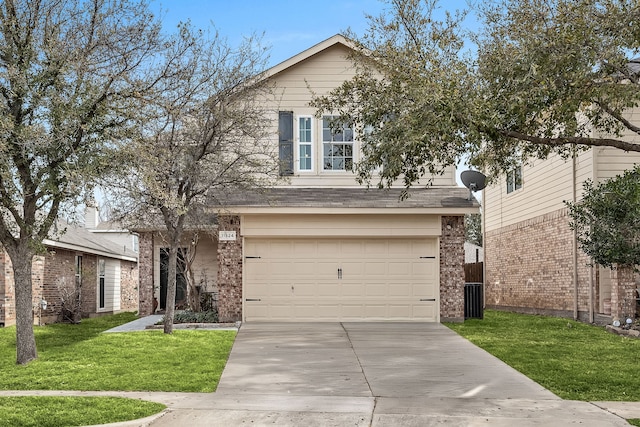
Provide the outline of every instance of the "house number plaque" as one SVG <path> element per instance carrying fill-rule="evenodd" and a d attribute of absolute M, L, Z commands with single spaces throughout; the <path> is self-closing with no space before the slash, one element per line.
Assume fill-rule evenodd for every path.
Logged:
<path fill-rule="evenodd" d="M 235 241 L 236 239 L 236 231 L 219 231 L 219 241 Z"/>

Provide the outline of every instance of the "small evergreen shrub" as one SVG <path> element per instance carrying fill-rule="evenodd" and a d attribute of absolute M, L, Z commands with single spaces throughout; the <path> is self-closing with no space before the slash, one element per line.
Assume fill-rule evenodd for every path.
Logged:
<path fill-rule="evenodd" d="M 174 323 L 218 323 L 218 315 L 217 311 L 210 311 L 194 312 L 190 310 L 183 310 L 175 313 L 174 318 Z"/>

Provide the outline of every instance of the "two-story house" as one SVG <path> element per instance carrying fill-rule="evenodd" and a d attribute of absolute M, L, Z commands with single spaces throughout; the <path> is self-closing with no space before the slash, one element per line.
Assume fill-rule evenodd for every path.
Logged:
<path fill-rule="evenodd" d="M 592 265 L 591 261 L 578 247 L 575 234 L 569 227 L 570 218 L 564 201 L 579 202 L 582 192 L 582 184 L 588 179 L 597 182 L 616 176 L 640 161 L 640 154 L 621 151 L 613 148 L 592 148 L 566 160 L 553 156 L 515 169 L 486 188 L 483 194 L 483 216 L 485 263 L 485 307 L 532 313 L 579 318 L 586 321 L 607 322 L 614 318 L 635 317 L 637 295 L 635 281 L 619 276 L 617 271 Z M 631 122 L 640 122 L 640 111 L 629 112 Z M 624 137 L 640 142 L 639 136 L 629 133 Z"/>
<path fill-rule="evenodd" d="M 222 321 L 406 321 L 433 322 L 464 319 L 464 214 L 478 212 L 478 202 L 468 199 L 468 191 L 456 185 L 454 167 L 449 168 L 444 175 L 433 177 L 432 186 L 410 189 L 408 198 L 401 200 L 401 189 L 381 190 L 358 185 L 351 167 L 359 160 L 361 146 L 356 132 L 346 125 L 338 129 L 330 124 L 331 116 L 319 117 L 309 105 L 313 93 L 323 95 L 354 75 L 353 65 L 347 57 L 351 48 L 348 40 L 338 35 L 324 41 L 268 70 L 267 78 L 275 82 L 279 95 L 273 106 L 273 144 L 280 152 L 282 183 L 266 191 L 232 193 L 226 198 L 224 208 L 212 204 L 211 209 L 217 213 L 217 229 L 212 238 L 200 239 L 203 249 L 198 249 L 196 277 L 204 277 L 200 286 L 217 294 L 219 314 Z M 153 230 L 137 230 L 140 234 L 140 313 L 149 315 L 154 298 L 161 301 L 166 273 L 162 270 L 163 244 L 161 236 Z"/>

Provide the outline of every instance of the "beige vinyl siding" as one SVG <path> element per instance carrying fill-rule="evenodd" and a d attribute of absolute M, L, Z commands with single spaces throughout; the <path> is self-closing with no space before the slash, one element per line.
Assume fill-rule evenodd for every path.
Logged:
<path fill-rule="evenodd" d="M 564 160 L 560 156 L 554 155 L 545 160 L 534 160 L 531 165 L 523 165 L 522 178 L 522 188 L 507 194 L 505 176 L 498 177 L 497 181 L 486 188 L 483 197 L 485 205 L 485 230 L 490 231 L 528 219 L 556 211 L 565 207 L 563 200 L 571 201 L 573 197 L 573 168 L 571 159 Z M 579 199 L 583 181 L 591 176 L 593 161 L 593 154 L 591 150 L 577 154 L 576 162 L 576 190 Z"/>
<path fill-rule="evenodd" d="M 299 116 L 313 116 L 313 171 L 298 172 L 283 180 L 282 184 L 304 187 L 323 186 L 357 186 L 354 173 L 335 171 L 324 171 L 322 167 L 322 119 L 315 117 L 316 110 L 308 105 L 312 97 L 312 92 L 318 95 L 324 95 L 347 80 L 353 77 L 355 71 L 352 64 L 347 58 L 349 51 L 347 47 L 341 44 L 336 44 L 272 76 L 271 80 L 275 83 L 276 91 L 276 101 L 273 106 L 273 134 L 277 135 L 277 111 L 294 111 L 294 164 L 298 165 L 299 157 L 298 148 L 299 136 L 297 132 L 298 127 L 297 120 Z M 434 177 L 432 184 L 438 186 L 456 185 L 455 178 L 455 167 L 448 167 L 443 175 Z M 354 163 L 359 160 L 360 145 L 356 138 L 354 142 Z M 428 184 L 428 178 L 424 178 L 420 184 L 424 185 Z M 378 184 L 374 177 L 374 184 Z"/>
<path fill-rule="evenodd" d="M 194 272 L 194 276 L 197 285 L 200 285 L 203 292 L 213 292 L 215 288 L 215 284 L 217 280 L 218 267 L 217 258 L 217 241 L 214 241 L 204 234 L 199 241 L 195 259 L 192 266 Z"/>
<path fill-rule="evenodd" d="M 338 215 L 295 215 L 244 215 L 241 222 L 242 226 L 241 233 L 244 237 L 250 236 L 254 237 L 315 236 L 325 237 L 364 236 L 375 237 L 380 236 L 399 237 L 439 236 L 441 232 L 439 216 L 435 215 Z"/>
<path fill-rule="evenodd" d="M 606 147 L 604 148 L 597 148 L 597 177 L 600 181 L 620 175 L 626 170 L 632 168 L 636 164 L 640 164 L 640 153 L 636 152 L 625 152 L 616 148 Z"/>
<path fill-rule="evenodd" d="M 121 290 L 120 260 L 106 259 L 105 262 L 105 304 L 104 308 L 98 308 L 99 311 L 111 312 L 120 310 Z M 99 294 L 97 302 L 99 306 Z"/>
<path fill-rule="evenodd" d="M 202 232 L 199 239 L 196 255 L 192 266 L 196 283 L 202 286 L 202 291 L 207 292 L 213 292 L 217 281 L 218 266 L 217 259 L 217 242 L 205 232 Z M 154 285 L 156 298 L 160 299 L 159 291 L 160 287 L 160 250 L 169 246 L 160 236 L 156 235 L 154 242 L 153 258 L 154 268 Z M 181 247 L 185 248 L 189 245 L 193 237 L 190 233 L 183 237 Z"/>
<path fill-rule="evenodd" d="M 595 178 L 600 181 L 620 175 L 626 170 L 631 168 L 636 164 L 640 163 L 640 153 L 636 152 L 625 152 L 619 149 L 608 147 L 601 147 L 593 149 L 596 151 Z M 640 122 L 640 108 L 634 108 L 625 113 L 625 118 L 636 124 Z M 622 138 L 628 141 L 640 144 L 640 136 L 630 131 L 626 131 L 622 133 Z M 610 135 L 600 135 L 605 137 Z"/>

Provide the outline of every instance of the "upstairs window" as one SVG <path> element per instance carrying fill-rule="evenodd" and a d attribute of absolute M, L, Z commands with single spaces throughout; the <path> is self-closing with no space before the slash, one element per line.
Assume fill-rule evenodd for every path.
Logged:
<path fill-rule="evenodd" d="M 334 117 L 330 116 L 323 116 L 323 128 L 322 132 L 323 144 L 323 170 L 346 171 L 352 171 L 353 167 L 353 147 L 354 135 L 353 128 L 346 124 L 336 123 Z"/>
<path fill-rule="evenodd" d="M 313 139 L 312 118 L 309 116 L 302 116 L 298 118 L 298 157 L 299 155 L 298 168 L 301 171 L 313 171 L 313 158 L 312 154 L 313 150 Z"/>
<path fill-rule="evenodd" d="M 507 194 L 511 193 L 522 188 L 522 167 L 518 166 L 512 170 L 507 173 L 506 180 Z"/>

